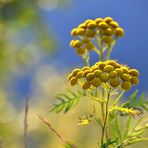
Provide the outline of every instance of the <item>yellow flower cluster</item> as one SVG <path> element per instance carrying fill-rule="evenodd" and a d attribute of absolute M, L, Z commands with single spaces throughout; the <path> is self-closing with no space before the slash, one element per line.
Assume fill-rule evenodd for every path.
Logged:
<path fill-rule="evenodd" d="M 113 60 L 110 60 L 102 62 L 97 62 L 96 64 L 91 67 L 88 67 L 86 66 L 81 69 L 75 69 L 69 74 L 68 79 L 71 85 L 73 86 L 77 84 L 80 84 L 84 90 L 88 89 L 92 87 L 97 87 L 97 88 L 103 84 L 103 83 L 107 83 L 109 85 L 113 88 L 119 87 L 126 91 L 130 90 L 132 86 L 138 84 L 139 80 L 139 71 L 135 69 L 131 69 L 128 67 L 124 65 L 120 64 Z"/>
<path fill-rule="evenodd" d="M 76 49 L 77 53 L 80 54 L 84 54 L 88 49 L 88 51 L 94 48 L 94 44 L 91 42 L 91 38 L 98 36 L 99 37 L 102 44 L 105 44 L 110 45 L 114 39 L 116 37 L 120 37 L 124 36 L 124 31 L 120 26 L 119 28 L 119 24 L 110 17 L 105 17 L 104 19 L 102 18 L 98 18 L 94 20 L 90 19 L 89 19 L 85 21 L 76 28 L 74 28 L 71 32 L 72 37 L 74 37 L 76 36 L 80 38 L 76 40 L 72 40 L 70 43 L 70 46 Z"/>

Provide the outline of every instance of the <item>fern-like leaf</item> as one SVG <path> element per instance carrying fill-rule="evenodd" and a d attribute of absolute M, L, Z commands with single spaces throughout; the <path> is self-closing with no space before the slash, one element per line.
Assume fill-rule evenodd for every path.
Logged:
<path fill-rule="evenodd" d="M 118 141 L 113 139 L 109 139 L 100 147 L 103 148 L 107 148 L 111 145 L 117 142 Z"/>
<path fill-rule="evenodd" d="M 64 111 L 62 112 L 67 113 L 72 107 L 76 106 L 79 101 L 81 97 L 85 96 L 85 93 L 81 91 L 78 91 L 74 92 L 68 89 L 67 92 L 67 94 L 60 94 L 56 96 L 58 97 L 56 97 L 58 102 L 54 104 L 53 105 L 50 110 L 51 111 L 53 111 L 57 113 Z"/>
<path fill-rule="evenodd" d="M 146 141 L 148 141 L 148 138 L 143 138 L 139 137 L 137 138 L 130 138 L 122 142 L 124 143 L 121 144 L 123 147 L 126 146 L 136 143 Z"/>
<path fill-rule="evenodd" d="M 138 90 L 137 90 L 127 99 L 127 103 L 126 101 L 122 106 L 123 107 L 131 108 L 135 108 L 135 107 L 140 109 L 143 110 L 148 111 L 148 107 L 147 104 L 148 106 L 148 101 L 145 100 L 144 93 L 138 98 L 137 96 L 138 94 Z"/>
<path fill-rule="evenodd" d="M 131 108 L 120 107 L 116 105 L 117 106 L 112 106 L 109 111 L 112 112 L 113 110 L 117 110 L 127 114 L 130 115 L 134 116 L 137 115 L 139 116 L 142 112 L 139 110 L 138 110 Z"/>

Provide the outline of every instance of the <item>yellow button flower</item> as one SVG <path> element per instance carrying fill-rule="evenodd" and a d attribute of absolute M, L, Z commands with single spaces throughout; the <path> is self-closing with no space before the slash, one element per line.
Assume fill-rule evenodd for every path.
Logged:
<path fill-rule="evenodd" d="M 139 82 L 139 81 L 138 77 L 134 76 L 132 76 L 130 77 L 130 81 L 133 85 L 137 85 Z"/>
<path fill-rule="evenodd" d="M 120 81 L 119 78 L 114 78 L 116 79 L 111 79 L 110 81 L 110 85 L 113 87 L 118 87 L 120 85 Z"/>
<path fill-rule="evenodd" d="M 94 37 L 96 33 L 97 32 L 93 29 L 87 29 L 85 33 L 86 36 L 89 37 Z"/>
<path fill-rule="evenodd" d="M 92 29 L 94 29 L 97 25 L 95 21 L 92 21 L 87 24 L 87 28 Z"/>
<path fill-rule="evenodd" d="M 91 84 L 87 81 L 85 82 L 84 83 L 82 86 L 83 89 L 85 90 L 89 88 L 90 88 Z"/>
<path fill-rule="evenodd" d="M 111 78 L 114 78 L 118 76 L 118 73 L 115 71 L 111 71 L 109 74 L 110 79 Z"/>
<path fill-rule="evenodd" d="M 81 70 L 77 68 L 78 69 L 74 69 L 72 72 L 72 75 L 74 76 L 78 75 L 76 74 Z"/>
<path fill-rule="evenodd" d="M 82 78 L 83 76 L 83 71 L 79 71 L 76 76 L 78 78 Z"/>
<path fill-rule="evenodd" d="M 72 77 L 70 80 L 70 84 L 73 86 L 77 84 L 78 78 L 76 77 Z"/>
<path fill-rule="evenodd" d="M 104 20 L 106 23 L 109 23 L 113 21 L 114 20 L 110 17 L 105 17 Z"/>
<path fill-rule="evenodd" d="M 71 36 L 73 36 L 73 37 L 77 35 L 76 33 L 77 29 L 78 28 L 74 28 L 71 32 Z"/>
<path fill-rule="evenodd" d="M 113 21 L 112 20 L 109 24 L 114 28 L 120 27 L 119 26 L 119 24 L 117 22 Z"/>
<path fill-rule="evenodd" d="M 98 18 L 96 19 L 95 20 L 95 21 L 97 24 L 103 21 L 103 19 L 102 18 Z"/>
<path fill-rule="evenodd" d="M 121 85 L 121 87 L 122 89 L 127 91 L 130 90 L 132 85 L 131 85 L 130 81 L 123 81 Z"/>
<path fill-rule="evenodd" d="M 84 48 L 80 47 L 78 48 L 76 48 L 76 50 L 77 54 L 81 54 L 79 55 L 85 54 L 85 50 L 86 51 Z"/>
<path fill-rule="evenodd" d="M 90 81 L 95 77 L 93 73 L 88 73 L 86 76 L 86 80 L 89 81 Z"/>
<path fill-rule="evenodd" d="M 110 65 L 106 65 L 103 70 L 103 71 L 108 73 L 114 70 L 114 67 Z"/>
<path fill-rule="evenodd" d="M 124 30 L 121 28 L 119 27 L 115 29 L 115 35 L 123 37 L 124 35 Z"/>
<path fill-rule="evenodd" d="M 100 79 L 98 78 L 94 78 L 91 82 L 92 85 L 96 87 L 99 87 L 101 84 L 102 83 Z"/>
<path fill-rule="evenodd" d="M 101 76 L 102 72 L 101 70 L 95 70 L 94 73 L 95 76 L 97 77 Z"/>
<path fill-rule="evenodd" d="M 108 36 L 104 35 L 103 37 L 102 35 L 101 41 L 104 43 L 109 44 L 113 41 L 112 36 Z"/>
<path fill-rule="evenodd" d="M 108 24 L 105 22 L 100 22 L 98 25 L 99 28 L 104 29 L 108 28 Z"/>
<path fill-rule="evenodd" d="M 123 74 L 119 77 L 124 81 L 129 81 L 130 80 L 130 76 L 127 74 Z"/>
<path fill-rule="evenodd" d="M 77 40 L 73 41 L 73 44 L 72 44 L 74 48 L 79 48 L 82 44 L 83 43 L 79 40 Z"/>
<path fill-rule="evenodd" d="M 79 28 L 76 30 L 76 34 L 80 36 L 83 35 L 84 35 L 85 31 L 85 29 L 81 28 Z"/>
<path fill-rule="evenodd" d="M 131 69 L 130 71 L 129 69 L 129 74 L 134 75 L 132 76 L 137 76 L 138 78 L 139 74 L 139 71 L 135 69 Z"/>
<path fill-rule="evenodd" d="M 100 75 L 100 78 L 102 82 L 107 82 L 109 79 L 109 74 L 105 73 L 104 73 Z"/>

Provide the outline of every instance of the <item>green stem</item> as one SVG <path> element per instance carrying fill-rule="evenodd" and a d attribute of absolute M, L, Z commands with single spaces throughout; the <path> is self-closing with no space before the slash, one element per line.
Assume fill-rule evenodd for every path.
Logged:
<path fill-rule="evenodd" d="M 110 56 L 112 49 L 113 48 L 109 47 L 107 52 L 106 55 L 106 60 L 109 60 L 110 58 Z"/>
<path fill-rule="evenodd" d="M 98 36 L 95 36 L 95 41 L 97 44 L 98 45 L 98 49 L 96 48 L 96 49 L 94 49 L 97 53 L 99 56 L 100 61 L 103 61 L 103 47 Z M 97 50 L 96 49 L 97 49 Z M 99 50 L 98 49 L 99 49 Z"/>
<path fill-rule="evenodd" d="M 104 115 L 105 117 L 104 110 L 104 102 L 102 102 L 101 105 L 102 119 L 104 123 Z M 104 98 L 104 89 L 102 87 L 102 98 Z"/>
<path fill-rule="evenodd" d="M 126 127 L 124 135 L 124 139 L 126 139 L 128 137 L 128 133 L 129 131 L 132 118 L 133 117 L 129 116 L 126 123 Z"/>
<path fill-rule="evenodd" d="M 86 66 L 90 66 L 89 61 L 90 60 L 85 60 L 85 64 Z"/>
<path fill-rule="evenodd" d="M 85 56 L 82 56 L 82 57 L 84 60 L 86 66 L 90 66 L 89 61 L 90 57 L 88 52 Z"/>
<path fill-rule="evenodd" d="M 108 46 L 108 50 L 106 54 L 106 60 L 109 60 L 110 58 L 111 53 L 113 48 L 115 45 L 117 41 L 118 37 L 115 37 L 111 45 Z"/>
<path fill-rule="evenodd" d="M 103 51 L 104 50 L 100 49 L 100 61 L 103 61 Z"/>
<path fill-rule="evenodd" d="M 108 113 L 108 108 L 110 96 L 110 87 L 109 90 L 107 93 L 107 97 L 106 108 L 105 113 L 104 124 L 102 130 L 101 143 L 102 146 L 104 142 L 104 138 L 107 124 L 108 115 L 109 111 Z"/>
<path fill-rule="evenodd" d="M 119 96 L 113 103 L 110 107 L 109 110 L 115 105 L 118 103 L 125 91 L 122 91 L 122 92 Z"/>
<path fill-rule="evenodd" d="M 94 50 L 98 55 L 100 59 L 100 52 L 96 46 L 93 50 Z"/>

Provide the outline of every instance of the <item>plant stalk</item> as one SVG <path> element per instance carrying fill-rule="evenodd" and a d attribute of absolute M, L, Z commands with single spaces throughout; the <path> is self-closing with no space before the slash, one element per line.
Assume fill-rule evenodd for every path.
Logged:
<path fill-rule="evenodd" d="M 110 87 L 109 90 L 107 94 L 107 99 L 105 112 L 104 123 L 102 130 L 101 142 L 101 146 L 102 146 L 104 142 L 104 138 L 107 124 L 108 114 L 108 108 L 110 96 Z"/>

